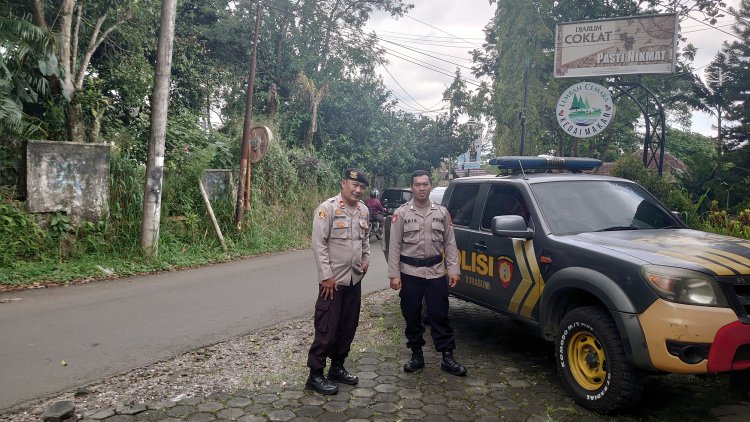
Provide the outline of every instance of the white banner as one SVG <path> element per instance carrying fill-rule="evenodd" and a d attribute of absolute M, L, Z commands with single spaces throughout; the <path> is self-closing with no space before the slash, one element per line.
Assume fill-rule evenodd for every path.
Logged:
<path fill-rule="evenodd" d="M 665 74 L 674 73 L 676 56 L 676 44 L 678 20 L 676 14 L 664 14 L 612 19 L 574 22 L 556 25 L 554 77 L 561 78 L 600 77 L 631 74 Z"/>

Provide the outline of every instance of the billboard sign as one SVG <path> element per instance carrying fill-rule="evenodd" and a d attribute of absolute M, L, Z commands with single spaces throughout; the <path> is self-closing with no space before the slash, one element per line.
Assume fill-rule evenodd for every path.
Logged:
<path fill-rule="evenodd" d="M 614 116 L 614 103 L 610 92 L 603 86 L 589 82 L 581 82 L 570 87 L 560 96 L 556 108 L 556 119 L 563 130 L 569 135 L 579 138 L 587 138 L 600 134 L 610 123 Z"/>
<path fill-rule="evenodd" d="M 610 19 L 585 21 L 557 24 L 555 46 L 554 77 L 561 78 L 601 77 L 634 74 L 673 74 L 675 69 L 678 18 L 676 14 L 660 14 Z"/>

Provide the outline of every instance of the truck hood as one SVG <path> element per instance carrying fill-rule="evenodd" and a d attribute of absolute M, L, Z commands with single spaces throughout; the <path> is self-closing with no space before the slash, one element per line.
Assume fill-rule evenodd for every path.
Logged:
<path fill-rule="evenodd" d="M 616 251 L 636 258 L 650 264 L 687 268 L 718 276 L 750 275 L 750 240 L 746 240 L 688 229 L 660 229 L 656 230 L 639 230 L 585 233 L 569 236 L 570 240 Z"/>

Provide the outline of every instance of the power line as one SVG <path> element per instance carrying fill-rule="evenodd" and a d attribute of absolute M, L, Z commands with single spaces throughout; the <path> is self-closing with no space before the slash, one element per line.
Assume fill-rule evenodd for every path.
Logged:
<path fill-rule="evenodd" d="M 734 13 L 730 10 L 727 10 L 720 8 L 717 7 L 717 9 L 726 13 L 734 17 L 738 20 L 747 25 L 750 25 L 750 21 L 747 20 L 743 17 L 738 14 Z"/>
<path fill-rule="evenodd" d="M 388 39 L 400 41 L 407 41 L 412 44 L 438 47 L 458 49 L 464 50 L 469 49 L 473 45 L 461 44 L 455 44 L 453 45 L 435 42 L 427 41 L 412 40 L 395 37 L 378 35 L 380 39 Z"/>
<path fill-rule="evenodd" d="M 454 77 L 455 79 L 455 74 L 449 72 L 449 71 L 440 68 L 424 61 L 384 46 L 380 46 L 386 53 L 398 58 L 444 75 Z M 464 77 L 460 77 L 460 79 L 468 84 L 474 85 L 478 87 L 481 86 L 481 82 L 477 80 L 470 80 Z M 435 57 L 435 59 L 453 64 L 455 63 Z M 466 68 L 470 70 L 472 68 Z"/>
<path fill-rule="evenodd" d="M 429 110 L 411 96 L 393 75 L 387 67 L 381 62 L 381 65 L 394 81 L 402 90 L 406 95 L 410 98 L 419 106 L 424 110 Z"/>
<path fill-rule="evenodd" d="M 422 49 L 414 47 L 411 47 L 414 51 L 419 52 L 428 52 L 436 55 L 441 56 L 457 59 L 469 62 L 473 62 L 471 58 L 452 55 L 444 53 L 442 53 L 432 50 Z M 377 38 L 384 41 L 389 41 L 379 37 Z"/>
<path fill-rule="evenodd" d="M 463 41 L 458 40 L 444 39 L 435 39 L 415 37 L 402 36 L 385 33 L 386 34 L 382 34 L 381 31 L 373 30 L 382 36 L 380 37 L 413 42 L 419 42 L 428 44 L 433 45 L 438 45 L 455 46 L 467 48 L 475 48 L 474 44 L 467 43 Z"/>
<path fill-rule="evenodd" d="M 384 48 L 392 56 L 416 65 L 446 76 L 453 78 L 457 76 L 443 69 L 437 68 L 425 62 L 395 51 Z M 481 83 L 469 80 L 464 77 L 460 77 L 458 78 L 468 84 L 473 85 L 477 87 L 481 87 Z"/>
<path fill-rule="evenodd" d="M 391 41 L 383 40 L 382 41 L 404 48 L 408 50 L 414 51 L 420 54 L 422 54 L 435 59 L 438 60 L 446 62 L 454 65 L 471 71 L 472 70 L 470 67 L 464 66 L 454 62 L 440 58 L 430 54 L 421 52 L 407 46 L 397 43 Z"/>
<path fill-rule="evenodd" d="M 723 33 L 731 36 L 740 40 L 740 41 L 744 41 L 743 40 L 735 35 L 706 23 L 691 16 L 687 15 L 688 18 L 700 23 L 710 28 L 714 29 Z"/>
<path fill-rule="evenodd" d="M 413 20 L 444 33 L 454 38 L 462 40 L 478 48 L 482 47 L 477 45 L 467 40 L 450 33 L 418 19 L 410 16 L 409 15 L 405 15 L 405 17 Z"/>
<path fill-rule="evenodd" d="M 375 29 L 376 31 L 398 35 L 402 35 L 410 37 L 427 38 L 443 39 L 447 39 L 456 38 L 452 36 L 448 37 L 435 36 L 429 35 L 415 34 L 398 32 L 385 30 L 381 30 Z M 484 41 L 484 38 L 466 37 L 465 40 L 480 40 Z"/>

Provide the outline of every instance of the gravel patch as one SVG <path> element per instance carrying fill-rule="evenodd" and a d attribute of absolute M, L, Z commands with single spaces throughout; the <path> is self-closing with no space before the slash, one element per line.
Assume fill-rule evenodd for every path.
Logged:
<path fill-rule="evenodd" d="M 255 331 L 249 334 L 189 352 L 168 360 L 132 370 L 55 396 L 20 404 L 0 415 L 0 421 L 39 421 L 47 407 L 56 402 L 64 400 L 75 401 L 77 415 L 90 411 L 142 404 L 164 408 L 173 405 L 192 405 L 190 398 L 216 396 L 219 400 L 227 391 L 237 395 L 250 397 L 263 392 L 296 385 L 301 389 L 308 375 L 306 364 L 308 349 L 313 337 L 312 304 L 309 316 L 297 318 Z M 398 294 L 388 288 L 363 297 L 359 327 L 352 346 L 352 357 L 374 346 L 398 341 L 398 326 L 387 327 L 382 312 L 383 304 Z"/>

